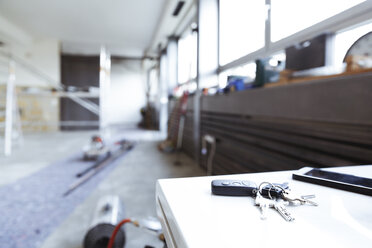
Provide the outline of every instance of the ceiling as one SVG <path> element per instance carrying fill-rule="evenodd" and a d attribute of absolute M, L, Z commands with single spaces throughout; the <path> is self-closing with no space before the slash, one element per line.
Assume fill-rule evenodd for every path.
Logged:
<path fill-rule="evenodd" d="M 58 39 L 62 42 L 62 51 L 68 53 L 93 54 L 99 53 L 99 49 L 102 44 L 106 45 L 107 49 L 114 55 L 133 57 L 141 57 L 152 45 L 153 41 L 163 16 L 170 2 L 177 2 L 173 0 L 65 0 L 61 1 L 57 0 L 0 0 L 0 15 L 6 18 L 26 31 L 34 36 L 50 37 Z"/>

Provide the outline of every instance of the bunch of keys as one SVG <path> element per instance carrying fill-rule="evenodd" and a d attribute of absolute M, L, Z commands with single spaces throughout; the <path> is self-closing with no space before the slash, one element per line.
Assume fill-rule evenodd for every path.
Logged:
<path fill-rule="evenodd" d="M 261 218 L 265 220 L 267 209 L 272 208 L 276 210 L 286 221 L 293 221 L 294 217 L 286 210 L 286 205 L 299 203 L 300 205 L 307 204 L 315 206 L 318 204 L 308 199 L 315 197 L 314 195 L 304 196 L 298 196 L 294 194 L 289 190 L 288 183 L 279 184 L 266 182 L 261 183 L 258 187 L 255 183 L 250 181 L 244 180 L 212 180 L 212 193 L 217 195 L 232 196 L 250 196 L 255 198 L 255 205 L 260 207 L 261 211 Z"/>

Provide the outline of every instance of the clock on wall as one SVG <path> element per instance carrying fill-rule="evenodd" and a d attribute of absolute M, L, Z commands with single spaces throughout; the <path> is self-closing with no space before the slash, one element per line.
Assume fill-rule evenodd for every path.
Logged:
<path fill-rule="evenodd" d="M 353 71 L 363 69 L 371 68 L 372 66 L 372 32 L 368 32 L 368 33 L 362 36 L 353 43 L 346 53 L 343 61 L 348 63 L 347 64 L 347 71 Z"/>
<path fill-rule="evenodd" d="M 346 62 L 346 58 L 349 56 L 372 56 L 372 32 L 369 32 L 361 37 L 353 43 L 353 44 L 348 50 L 344 58 L 344 62 Z"/>

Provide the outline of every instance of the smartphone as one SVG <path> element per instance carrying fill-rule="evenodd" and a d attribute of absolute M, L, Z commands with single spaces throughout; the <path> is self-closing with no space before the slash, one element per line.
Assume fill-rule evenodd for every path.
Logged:
<path fill-rule="evenodd" d="M 296 180 L 312 183 L 325 186 L 339 189 L 348 191 L 372 196 L 372 178 L 359 177 L 354 175 L 334 172 L 324 170 L 316 168 L 304 167 L 297 171 L 298 172 L 293 173 L 292 178 Z"/>

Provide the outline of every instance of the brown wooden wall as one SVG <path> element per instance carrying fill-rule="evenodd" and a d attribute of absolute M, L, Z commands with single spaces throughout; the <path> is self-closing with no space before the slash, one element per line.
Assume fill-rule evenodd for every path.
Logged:
<path fill-rule="evenodd" d="M 205 96 L 201 98 L 201 137 L 206 134 L 214 136 L 218 139 L 216 154 L 213 161 L 213 174 L 224 174 L 297 169 L 306 166 L 323 167 L 368 164 L 372 164 L 372 72 L 364 74 L 327 79 L 272 88 L 264 88 L 239 92 L 234 92 L 227 95 Z M 200 165 L 206 168 L 206 156 L 200 156 Z M 192 150 L 188 141 L 185 150 Z"/>

